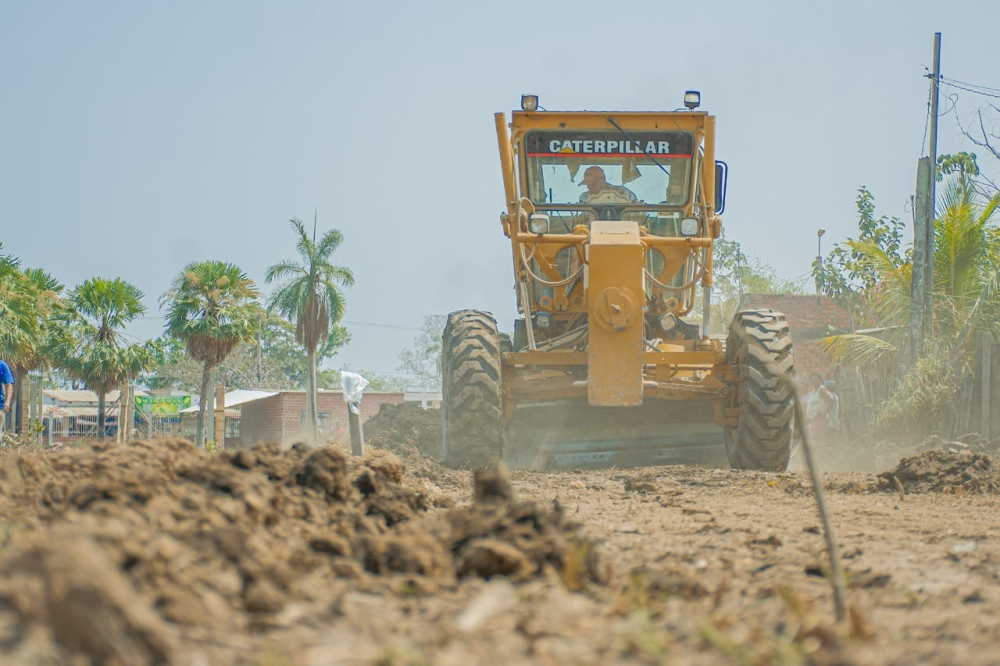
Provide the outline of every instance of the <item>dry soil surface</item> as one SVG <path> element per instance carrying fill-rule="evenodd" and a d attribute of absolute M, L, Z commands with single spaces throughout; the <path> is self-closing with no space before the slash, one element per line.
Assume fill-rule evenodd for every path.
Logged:
<path fill-rule="evenodd" d="M 335 448 L 207 454 L 173 439 L 56 452 L 11 454 L 0 459 L 0 660 L 5 663 L 490 664 L 529 663 L 1000 663 L 1000 530 L 996 461 L 978 453 L 932 451 L 902 462 L 884 475 L 826 474 L 827 495 L 849 579 L 850 620 L 840 627 L 834 622 L 822 531 L 807 476 L 675 467 L 587 472 L 479 474 L 442 469 L 404 441 L 393 444 L 399 457 L 382 451 L 354 461 Z"/>

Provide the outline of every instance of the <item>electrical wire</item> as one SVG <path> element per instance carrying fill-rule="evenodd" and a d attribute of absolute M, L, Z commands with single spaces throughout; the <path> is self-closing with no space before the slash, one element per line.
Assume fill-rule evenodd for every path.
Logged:
<path fill-rule="evenodd" d="M 946 80 L 973 88 L 983 89 L 982 90 L 1000 93 L 1000 88 L 994 88 L 990 87 L 959 80 L 958 79 L 948 78 L 942 76 L 940 80 L 944 81 Z"/>
<path fill-rule="evenodd" d="M 990 98 L 1000 99 L 1000 92 L 992 93 L 994 92 L 984 92 L 983 90 L 979 90 L 963 85 L 957 84 L 954 80 L 944 79 L 942 76 L 939 80 L 940 84 L 945 85 L 978 95 Z M 987 88 L 986 90 L 995 90 Z"/>
<path fill-rule="evenodd" d="M 928 89 L 924 131 L 922 140 L 920 146 L 920 157 L 927 157 L 926 146 L 927 148 L 927 139 L 929 127 L 929 122 L 931 115 L 931 107 L 932 89 L 929 85 Z"/>

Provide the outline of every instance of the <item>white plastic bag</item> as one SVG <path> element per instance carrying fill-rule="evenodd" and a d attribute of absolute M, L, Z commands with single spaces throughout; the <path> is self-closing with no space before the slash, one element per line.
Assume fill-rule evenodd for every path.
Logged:
<path fill-rule="evenodd" d="M 341 380 L 344 400 L 348 405 L 350 410 L 355 414 L 359 413 L 357 405 L 361 401 L 365 388 L 371 383 L 359 374 L 343 371 L 341 374 Z"/>

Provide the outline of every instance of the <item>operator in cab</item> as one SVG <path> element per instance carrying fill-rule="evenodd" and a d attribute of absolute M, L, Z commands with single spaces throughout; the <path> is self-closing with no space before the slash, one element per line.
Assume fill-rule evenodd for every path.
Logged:
<path fill-rule="evenodd" d="M 580 186 L 587 186 L 587 191 L 581 194 L 579 201 L 585 204 L 622 204 L 637 203 L 638 199 L 634 193 L 623 186 L 615 186 L 608 183 L 603 169 L 598 166 L 591 166 L 585 170 Z"/>

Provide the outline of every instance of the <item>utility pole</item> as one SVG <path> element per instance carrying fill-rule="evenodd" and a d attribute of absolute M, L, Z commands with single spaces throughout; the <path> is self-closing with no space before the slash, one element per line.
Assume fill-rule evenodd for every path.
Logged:
<path fill-rule="evenodd" d="M 926 231 L 927 239 L 925 261 L 926 268 L 924 277 L 926 298 L 924 307 L 926 334 L 932 322 L 933 292 L 934 224 L 936 213 L 937 151 L 940 68 L 941 40 L 941 33 L 934 33 L 933 47 L 933 69 L 931 77 L 930 122 L 929 147 L 930 171 L 929 193 L 930 197 L 930 216 Z"/>
<path fill-rule="evenodd" d="M 930 318 L 926 308 L 928 293 L 926 286 L 928 227 L 933 215 L 930 190 L 933 174 L 930 157 L 923 157 L 918 160 L 913 220 L 914 226 L 913 257 L 913 269 L 911 282 L 910 329 L 910 362 L 916 362 L 923 354 L 923 342 L 926 329 L 925 321 Z"/>
<path fill-rule="evenodd" d="M 932 71 L 928 76 L 931 80 L 929 117 L 929 134 L 928 157 L 919 158 L 914 201 L 914 217 L 913 270 L 911 282 L 910 326 L 910 361 L 915 362 L 922 357 L 925 337 L 930 333 L 933 321 L 934 245 L 934 222 L 936 215 L 937 151 L 941 36 L 939 32 L 934 34 Z"/>

